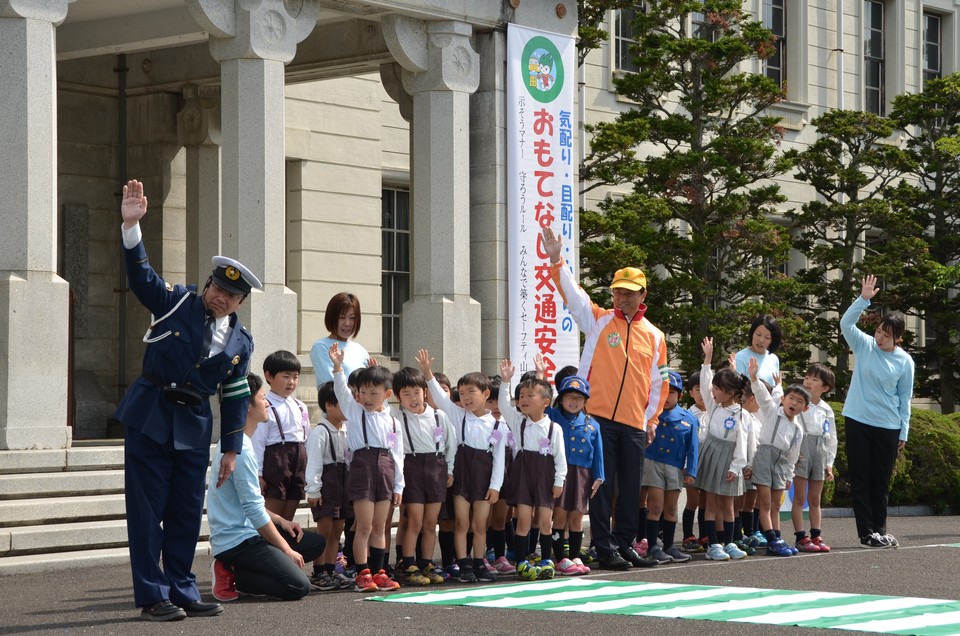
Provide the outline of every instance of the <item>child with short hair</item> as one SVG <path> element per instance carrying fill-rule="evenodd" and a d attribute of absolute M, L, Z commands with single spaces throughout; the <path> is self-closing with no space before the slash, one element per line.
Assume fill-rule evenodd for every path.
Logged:
<path fill-rule="evenodd" d="M 489 381 L 486 375 L 478 372 L 465 374 L 457 382 L 459 405 L 455 404 L 438 383 L 432 371 L 433 360 L 426 349 L 419 349 L 417 360 L 426 379 L 433 400 L 453 421 L 459 444 L 454 465 L 454 481 L 453 486 L 455 522 L 454 540 L 460 582 L 494 582 L 497 576 L 483 566 L 485 536 L 490 507 L 499 499 L 504 473 L 505 432 L 486 407 L 486 400 L 489 395 Z M 473 530 L 472 561 L 467 552 L 467 533 Z"/>
<path fill-rule="evenodd" d="M 726 367 L 714 373 L 711 367 L 713 351 L 713 338 L 705 337 L 702 343 L 704 354 L 700 383 L 702 396 L 707 410 L 701 425 L 707 429 L 699 454 L 696 485 L 704 492 L 704 524 L 709 543 L 706 559 L 721 561 L 744 558 L 746 554 L 731 541 L 734 513 L 734 499 L 744 492 L 743 470 L 747 459 L 747 438 L 746 419 L 740 403 L 748 379 Z"/>
<path fill-rule="evenodd" d="M 693 531 L 694 519 L 699 516 L 700 537 L 705 537 L 701 500 L 705 498 L 701 490 L 694 485 L 684 485 L 686 492 L 686 501 L 684 510 L 682 514 L 682 530 L 683 540 L 681 546 L 683 551 L 687 553 L 703 552 L 704 548 Z M 698 419 L 698 451 L 703 442 L 706 432 L 706 426 L 702 425 L 701 419 L 704 412 L 704 405 L 700 389 L 700 372 L 696 371 L 690 375 L 688 383 L 690 396 L 694 402 L 685 408 Z"/>
<path fill-rule="evenodd" d="M 305 404 L 293 396 L 298 387 L 301 365 L 296 355 L 288 351 L 280 350 L 267 356 L 263 364 L 264 375 L 270 390 L 267 395 L 269 407 L 267 420 L 260 423 L 252 439 L 260 470 L 260 483 L 266 502 L 267 509 L 291 521 L 305 493 L 305 475 L 307 456 L 305 443 L 310 431 L 309 413 Z"/>
<path fill-rule="evenodd" d="M 699 442 L 699 422 L 694 415 L 678 404 L 683 391 L 683 380 L 676 371 L 669 371 L 668 376 L 669 389 L 664 409 L 660 415 L 653 442 L 646 448 L 642 480 L 642 486 L 647 489 L 647 516 L 645 527 L 648 551 L 644 559 L 664 563 L 689 561 L 691 557 L 674 546 L 677 518 L 677 507 L 681 487 L 694 484 L 697 473 Z M 657 545 L 657 538 L 662 524 L 663 530 L 663 547 Z"/>
<path fill-rule="evenodd" d="M 503 382 L 499 396 L 500 411 L 517 443 L 512 467 L 504 493 L 509 504 L 517 507 L 514 552 L 519 559 L 530 551 L 529 534 L 535 510 L 537 515 L 540 534 L 541 560 L 538 567 L 524 560 L 517 564 L 517 573 L 526 580 L 549 579 L 554 577 L 555 567 L 551 558 L 553 551 L 552 519 L 555 500 L 561 496 L 567 472 L 567 466 L 562 427 L 553 422 L 546 412 L 552 400 L 552 388 L 546 380 L 534 378 L 523 381 L 518 385 L 519 395 L 516 410 L 511 403 L 508 388 L 516 370 L 510 360 L 506 359 L 499 363 Z"/>
<path fill-rule="evenodd" d="M 512 547 L 514 537 L 512 513 L 512 508 L 502 496 L 492 507 L 488 521 L 489 527 L 487 533 L 487 555 L 485 559 L 485 565 L 488 569 L 493 568 L 497 574 L 515 574 L 516 568 L 506 557 L 508 543 Z M 490 393 L 485 405 L 495 419 L 502 420 L 498 401 L 502 379 L 497 375 L 490 377 Z M 506 441 L 507 445 L 505 452 L 505 475 L 509 473 L 510 466 L 512 462 L 512 450 L 515 443 L 512 433 L 508 433 Z"/>
<path fill-rule="evenodd" d="M 758 378 L 758 364 L 756 360 L 751 360 L 748 367 L 753 391 L 759 405 L 761 427 L 758 439 L 758 446 L 751 465 L 752 479 L 757 489 L 757 499 L 760 511 L 760 525 L 767 541 L 767 554 L 777 556 L 790 556 L 798 552 L 782 540 L 779 529 L 779 504 L 784 490 L 788 488 L 793 478 L 794 468 L 800 453 L 803 431 L 797 416 L 808 408 L 810 397 L 800 385 L 791 385 L 785 389 L 779 406 L 773 399 L 763 383 Z"/>
<path fill-rule="evenodd" d="M 835 414 L 832 408 L 822 397 L 833 390 L 836 382 L 834 372 L 824 364 L 816 363 L 807 368 L 802 386 L 810 393 L 810 410 L 799 415 L 804 431 L 804 435 L 794 477 L 794 498 L 791 512 L 796 538 L 796 548 L 804 552 L 830 552 L 830 547 L 822 540 L 821 521 L 822 517 L 820 503 L 824 481 L 833 481 L 833 463 L 837 453 L 838 441 L 836 430 Z M 806 536 L 803 521 L 803 507 L 809 500 L 810 537 Z"/>
<path fill-rule="evenodd" d="M 335 342 L 328 352 L 333 363 L 334 389 L 341 409 L 349 422 L 347 460 L 350 465 L 347 480 L 347 498 L 353 506 L 355 518 L 354 556 L 357 570 L 355 589 L 360 592 L 393 590 L 401 587 L 385 573 L 385 537 L 383 532 L 391 505 L 400 505 L 404 486 L 404 463 L 402 433 L 386 402 L 392 394 L 392 374 L 382 366 L 369 366 L 360 373 L 358 395 L 356 400 L 348 387 L 342 366 L 343 353 Z"/>
<path fill-rule="evenodd" d="M 438 516 L 448 488 L 453 484 L 455 455 L 457 451 L 456 434 L 446 414 L 426 404 L 427 383 L 421 371 L 406 366 L 394 374 L 393 386 L 401 405 L 400 413 L 404 434 L 404 491 L 403 514 L 406 520 L 405 532 L 400 543 L 402 551 L 401 571 L 408 582 L 417 585 L 442 584 L 444 579 L 435 572 L 435 565 L 431 562 L 435 547 Z M 421 561 L 416 563 L 417 542 L 422 530 Z"/>
<path fill-rule="evenodd" d="M 326 550 L 314 564 L 314 575 L 310 581 L 322 591 L 345 589 L 354 585 L 354 580 L 335 570 L 340 538 L 344 530 L 345 520 L 353 517 L 352 508 L 347 500 L 346 491 L 347 468 L 346 455 L 348 448 L 346 419 L 340 408 L 334 389 L 334 382 L 323 383 L 318 389 L 318 403 L 323 413 L 321 420 L 311 431 L 307 439 L 306 495 L 318 533 L 326 539 Z"/>

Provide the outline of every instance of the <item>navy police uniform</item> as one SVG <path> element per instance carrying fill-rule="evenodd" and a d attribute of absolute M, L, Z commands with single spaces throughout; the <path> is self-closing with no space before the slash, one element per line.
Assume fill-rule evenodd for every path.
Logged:
<path fill-rule="evenodd" d="M 141 375 L 121 400 L 115 417 L 125 426 L 125 496 L 130 557 L 136 606 L 145 607 L 167 599 L 180 607 L 200 600 L 192 565 L 200 528 L 213 422 L 210 399 L 221 388 L 221 438 L 224 451 L 240 452 L 250 392 L 246 377 L 253 348 L 253 338 L 241 325 L 235 313 L 229 317 L 231 329 L 221 352 L 209 357 L 209 327 L 203 301 L 195 286 L 167 285 L 150 266 L 142 240 L 135 247 L 123 249 L 130 289 L 153 316 L 151 326 L 143 340 L 147 343 Z M 251 286 L 260 287 L 260 282 L 235 260 L 216 257 L 213 277 L 217 285 L 231 292 L 246 294 Z"/>

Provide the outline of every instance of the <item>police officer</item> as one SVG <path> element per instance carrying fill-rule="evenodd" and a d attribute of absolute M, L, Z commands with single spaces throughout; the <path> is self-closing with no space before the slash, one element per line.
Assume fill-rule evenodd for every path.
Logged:
<path fill-rule="evenodd" d="M 122 240 L 130 290 L 152 314 L 150 327 L 142 340 L 147 343 L 141 375 L 121 400 L 116 415 L 125 428 L 125 497 L 129 545 L 135 602 L 144 620 L 161 621 L 180 620 L 189 616 L 212 616 L 223 612 L 219 604 L 201 602 L 192 565 L 200 529 L 213 420 L 209 397 L 221 390 L 221 437 L 225 457 L 214 469 L 218 487 L 231 474 L 241 445 L 250 392 L 246 377 L 254 339 L 241 325 L 235 313 L 252 288 L 263 288 L 256 276 L 236 260 L 219 256 L 213 258 L 214 271 L 199 294 L 196 287 L 166 284 L 149 264 L 138 223 L 148 209 L 141 182 L 132 179 L 122 190 Z"/>

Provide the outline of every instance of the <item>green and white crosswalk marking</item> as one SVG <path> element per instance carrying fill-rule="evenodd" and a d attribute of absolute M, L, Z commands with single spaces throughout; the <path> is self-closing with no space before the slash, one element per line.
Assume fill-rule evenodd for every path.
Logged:
<path fill-rule="evenodd" d="M 892 634 L 939 635 L 960 633 L 960 602 L 934 599 L 836 593 L 635 582 L 606 581 L 591 579 L 561 579 L 552 581 L 456 589 L 445 591 L 403 593 L 369 599 L 385 602 L 592 613 L 674 618 L 850 630 Z"/>

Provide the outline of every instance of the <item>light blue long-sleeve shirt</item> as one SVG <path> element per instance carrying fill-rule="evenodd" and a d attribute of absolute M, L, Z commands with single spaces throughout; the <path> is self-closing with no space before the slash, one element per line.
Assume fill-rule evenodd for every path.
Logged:
<path fill-rule="evenodd" d="M 243 434 L 242 449 L 236 458 L 236 464 L 233 472 L 219 489 L 216 485 L 216 473 L 212 472 L 207 497 L 207 510 L 210 535 L 211 551 L 215 556 L 238 545 L 247 539 L 258 535 L 258 529 L 271 522 L 260 488 L 258 474 L 258 464 L 251 440 L 247 435 Z M 219 467 L 223 453 L 219 441 L 213 456 L 212 466 Z"/>
<path fill-rule="evenodd" d="M 736 372 L 749 376 L 748 370 L 748 366 L 750 358 L 755 358 L 758 363 L 758 377 L 772 386 L 776 384 L 773 376 L 780 373 L 780 368 L 779 359 L 776 354 L 769 352 L 758 354 L 748 347 L 738 351 L 735 357 L 736 363 Z"/>
<path fill-rule="evenodd" d="M 861 331 L 856 325 L 863 311 L 869 307 L 870 301 L 861 297 L 857 298 L 844 314 L 840 323 L 842 332 L 855 357 L 853 373 L 842 414 L 868 425 L 891 430 L 900 429 L 899 440 L 906 441 L 908 437 L 915 369 L 912 357 L 899 347 L 890 352 L 883 351 L 877 346 L 875 338 Z"/>

